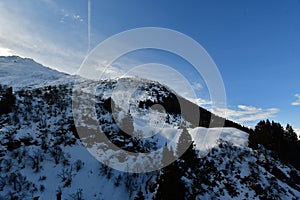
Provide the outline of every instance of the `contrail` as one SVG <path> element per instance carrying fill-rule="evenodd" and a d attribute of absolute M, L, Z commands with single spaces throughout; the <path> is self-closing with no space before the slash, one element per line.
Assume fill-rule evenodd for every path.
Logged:
<path fill-rule="evenodd" d="M 90 51 L 91 36 L 91 0 L 88 0 L 88 54 Z"/>

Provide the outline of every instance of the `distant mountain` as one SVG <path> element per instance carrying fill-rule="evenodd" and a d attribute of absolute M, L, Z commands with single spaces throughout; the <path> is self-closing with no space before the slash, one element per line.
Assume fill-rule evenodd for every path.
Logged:
<path fill-rule="evenodd" d="M 23 58 L 16 56 L 7 56 L 9 57 L 0 56 L 0 84 L 6 85 L 14 87 L 14 90 L 18 90 L 22 88 L 34 88 L 41 87 L 47 85 L 54 84 L 58 84 L 63 81 L 68 81 L 69 75 L 44 66 L 36 62 L 32 59 L 27 58 Z"/>
<path fill-rule="evenodd" d="M 223 119 L 186 100 L 158 82 L 136 78 L 111 79 L 98 81 L 82 80 L 79 85 L 73 85 L 78 78 L 55 71 L 38 64 L 32 60 L 15 57 L 2 57 L 0 85 L 8 85 L 13 87 L 14 93 L 4 87 L 1 103 L 6 96 L 12 97 L 5 101 L 5 106 L 11 107 L 8 113 L 0 113 L 0 199 L 117 199 L 160 199 L 159 195 L 168 190 L 175 192 L 182 190 L 186 199 L 296 199 L 300 197 L 300 172 L 289 164 L 282 163 L 274 153 L 260 146 L 256 151 L 248 147 L 248 136 L 247 129 L 238 124 L 224 119 L 226 128 L 217 126 Z M 187 154 L 179 158 L 169 167 L 145 173 L 131 173 L 146 171 L 162 164 L 162 160 L 177 154 L 178 147 L 184 140 L 180 139 L 186 130 L 196 145 L 191 147 L 196 156 L 191 160 Z M 181 113 L 179 102 L 191 112 Z M 207 128 L 210 119 L 215 120 L 215 128 Z M 194 111 L 200 111 L 200 119 L 193 119 Z M 144 153 L 155 152 L 154 158 L 145 157 Z M 113 169 L 108 166 L 120 166 L 124 171 Z M 181 188 L 175 188 L 176 182 L 181 184 Z M 22 83 L 22 76 L 29 80 Z M 96 158 L 101 158 L 104 162 L 99 162 Z M 34 70 L 38 75 L 30 74 Z M 101 139 L 107 138 L 108 143 Z"/>

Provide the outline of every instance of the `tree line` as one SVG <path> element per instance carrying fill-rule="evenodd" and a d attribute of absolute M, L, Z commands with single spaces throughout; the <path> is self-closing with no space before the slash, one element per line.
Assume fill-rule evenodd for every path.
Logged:
<path fill-rule="evenodd" d="M 249 147 L 254 149 L 258 149 L 259 145 L 263 145 L 266 148 L 273 151 L 283 161 L 291 164 L 298 169 L 300 169 L 300 161 L 299 157 L 300 151 L 300 142 L 297 135 L 291 125 L 287 124 L 285 128 L 279 123 L 273 121 L 271 122 L 268 120 L 262 120 L 256 125 L 254 130 L 249 132 Z"/>

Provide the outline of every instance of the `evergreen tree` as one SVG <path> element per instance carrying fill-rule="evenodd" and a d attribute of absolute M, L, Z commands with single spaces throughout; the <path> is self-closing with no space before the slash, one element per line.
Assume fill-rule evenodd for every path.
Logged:
<path fill-rule="evenodd" d="M 300 151 L 300 143 L 298 139 L 296 134 L 291 125 L 287 124 L 285 131 L 279 122 L 277 123 L 273 121 L 265 120 L 267 121 L 260 121 L 256 126 L 254 132 L 250 132 L 249 139 L 249 147 L 256 149 L 258 144 L 262 145 L 268 149 L 272 150 L 278 155 L 280 159 L 293 165 L 300 170 L 300 160 L 298 159 Z"/>
<path fill-rule="evenodd" d="M 15 105 L 15 97 L 13 93 L 12 87 L 6 88 L 8 87 L 3 86 L 1 90 L 0 91 L 0 114 L 6 114 L 10 112 L 11 112 Z"/>
<path fill-rule="evenodd" d="M 171 163 L 172 161 L 173 163 L 176 159 L 174 155 L 174 153 L 172 149 L 173 148 L 169 149 L 167 146 L 167 143 L 166 143 L 163 149 L 163 153 L 162 157 L 161 166 L 163 167 Z"/>
<path fill-rule="evenodd" d="M 157 200 L 180 199 L 184 199 L 185 193 L 185 187 L 183 182 L 181 179 L 183 175 L 181 170 L 180 169 L 179 165 L 179 161 L 175 158 L 173 150 L 168 148 L 166 143 L 163 150 L 162 161 L 162 167 L 165 167 L 161 170 L 161 174 L 158 179 L 158 187 L 159 185 L 155 198 Z"/>
<path fill-rule="evenodd" d="M 287 124 L 285 131 L 285 138 L 286 138 L 292 141 L 297 141 L 298 139 L 297 135 L 293 129 L 291 125 Z"/>
<path fill-rule="evenodd" d="M 177 147 L 176 153 L 178 157 L 182 156 L 184 153 L 192 143 L 192 139 L 191 136 L 187 130 L 186 127 L 181 128 L 183 129 L 181 134 L 180 135 Z"/>
<path fill-rule="evenodd" d="M 179 169 L 178 162 L 176 161 L 161 170 L 161 174 L 162 173 L 159 177 L 158 181 L 158 187 L 157 192 L 154 199 L 159 200 L 181 199 L 184 199 L 185 195 L 185 186 L 182 180 L 181 181 L 182 175 Z"/>
<path fill-rule="evenodd" d="M 199 161 L 195 148 L 194 141 L 193 143 L 192 138 L 188 131 L 186 127 L 181 128 L 183 129 L 181 135 L 180 135 L 177 147 L 177 157 L 178 155 L 180 159 L 182 164 L 182 167 L 184 171 L 188 169 L 186 168 L 192 168 L 192 169 L 196 167 Z"/>
<path fill-rule="evenodd" d="M 189 177 L 188 171 L 192 171 L 196 168 L 199 163 L 199 160 L 197 156 L 192 138 L 185 126 L 181 126 L 182 130 L 178 143 L 176 153 L 180 157 L 176 161 L 162 169 L 162 173 L 158 181 L 159 186 L 156 194 L 155 199 L 185 199 L 187 194 L 187 190 L 184 183 L 182 179 L 185 176 Z M 175 159 L 171 157 L 174 156 L 172 150 L 169 150 L 165 144 L 163 152 L 162 162 L 170 161 L 170 159 Z"/>

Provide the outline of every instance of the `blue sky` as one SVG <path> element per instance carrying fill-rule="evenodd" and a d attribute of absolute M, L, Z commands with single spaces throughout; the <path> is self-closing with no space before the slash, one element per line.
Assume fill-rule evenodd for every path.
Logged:
<path fill-rule="evenodd" d="M 91 31 L 90 44 L 91 48 L 95 47 L 98 43 L 115 34 L 129 29 L 143 27 L 162 27 L 172 29 L 183 33 L 192 38 L 202 45 L 210 55 L 218 67 L 225 85 L 228 109 L 217 110 L 219 114 L 251 126 L 261 119 L 269 118 L 284 123 L 290 123 L 296 128 L 300 128 L 300 78 L 300 22 L 300 2 L 295 0 L 285 1 L 230 1 L 160 1 L 113 1 L 91 0 Z M 25 57 L 30 57 L 43 64 L 68 73 L 75 73 L 78 69 L 88 52 L 89 41 L 88 34 L 88 13 L 87 0 L 30 0 L 26 1 L 16 0 L 1 0 L 0 5 L 0 55 L 8 55 L 15 54 Z M 177 69 L 181 68 L 181 72 L 187 76 L 190 68 L 188 63 L 165 52 L 151 50 L 130 54 L 119 61 L 119 66 L 156 62 L 165 64 Z M 209 102 L 205 84 L 201 78 L 193 77 L 191 81 L 198 96 L 205 104 Z"/>

